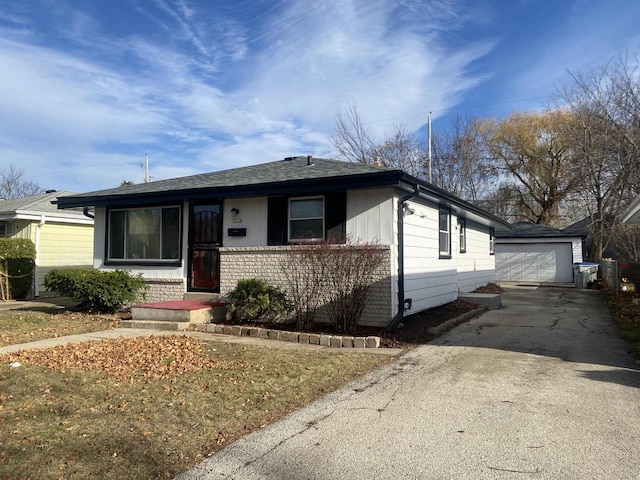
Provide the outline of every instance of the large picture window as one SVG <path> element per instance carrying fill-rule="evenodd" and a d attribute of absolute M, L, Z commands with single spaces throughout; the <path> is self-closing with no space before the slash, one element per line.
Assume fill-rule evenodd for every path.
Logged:
<path fill-rule="evenodd" d="M 109 210 L 108 241 L 108 259 L 126 261 L 178 261 L 180 257 L 180 207 L 176 206 L 161 207 Z"/>
<path fill-rule="evenodd" d="M 448 209 L 441 208 L 439 211 L 439 248 L 440 258 L 449 258 L 451 255 L 451 223 L 450 219 L 451 217 L 450 213 Z"/>
<path fill-rule="evenodd" d="M 324 239 L 324 197 L 314 197 L 312 198 L 293 198 L 289 200 L 289 229 L 288 239 L 293 242 L 298 241 L 311 241 Z"/>

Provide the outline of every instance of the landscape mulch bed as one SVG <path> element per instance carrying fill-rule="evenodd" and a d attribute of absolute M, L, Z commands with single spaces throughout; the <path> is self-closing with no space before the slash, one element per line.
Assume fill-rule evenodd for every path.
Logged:
<path fill-rule="evenodd" d="M 426 344 L 437 336 L 429 332 L 430 329 L 459 316 L 478 308 L 478 304 L 457 300 L 444 305 L 419 312 L 405 317 L 394 331 L 389 332 L 384 328 L 358 326 L 350 335 L 355 336 L 377 336 L 381 338 L 381 347 L 388 348 L 405 348 L 413 345 Z M 309 333 L 313 333 L 333 335 L 345 335 L 337 331 L 329 324 L 315 324 L 313 328 Z M 504 291 L 500 286 L 491 283 L 475 290 L 474 293 L 500 294 Z M 271 329 L 290 330 L 294 327 L 290 324 L 262 324 L 259 326 Z"/>

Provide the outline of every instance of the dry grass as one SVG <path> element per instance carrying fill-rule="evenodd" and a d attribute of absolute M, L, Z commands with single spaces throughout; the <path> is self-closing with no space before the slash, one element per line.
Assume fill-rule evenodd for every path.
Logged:
<path fill-rule="evenodd" d="M 391 361 L 392 357 L 367 353 L 337 353 L 324 350 L 297 350 L 246 346 L 222 343 L 204 344 L 177 336 L 125 341 L 121 339 L 59 347 L 38 353 L 31 352 L 0 356 L 0 478 L 170 478 L 194 465 L 227 443 L 294 410 L 379 365 Z M 8 362 L 19 361 L 23 366 L 11 369 Z"/>
<path fill-rule="evenodd" d="M 616 295 L 611 292 L 605 292 L 606 296 L 606 303 L 612 315 L 614 321 L 619 328 L 621 333 L 621 337 L 626 340 L 630 347 L 629 353 L 640 363 L 640 304 L 633 303 L 634 299 L 638 298 L 637 292 L 629 293 L 621 293 Z"/>
<path fill-rule="evenodd" d="M 71 312 L 53 314 L 45 312 L 30 310 L 1 310 L 0 315 L 0 346 L 11 345 L 62 336 L 104 330 L 117 327 L 120 323 L 114 319 Z"/>

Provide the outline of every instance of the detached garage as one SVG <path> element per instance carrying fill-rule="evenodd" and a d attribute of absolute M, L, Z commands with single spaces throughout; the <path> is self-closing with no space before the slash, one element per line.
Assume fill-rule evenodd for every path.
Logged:
<path fill-rule="evenodd" d="M 497 231 L 495 248 L 496 262 L 496 280 L 506 282 L 525 282 L 540 283 L 544 282 L 559 283 L 573 283 L 573 263 L 582 262 L 582 236 L 569 236 L 560 230 L 542 226 L 528 222 L 519 222 L 509 231 Z"/>

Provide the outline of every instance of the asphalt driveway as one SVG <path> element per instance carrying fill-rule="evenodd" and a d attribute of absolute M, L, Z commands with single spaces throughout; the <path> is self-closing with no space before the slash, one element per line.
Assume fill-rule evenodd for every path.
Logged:
<path fill-rule="evenodd" d="M 597 291 L 544 287 L 535 289 L 513 289 L 504 294 L 502 309 L 489 312 L 458 327 L 431 344 L 410 351 L 397 362 L 376 371 L 273 424 L 234 443 L 178 479 L 368 479 L 512 479 L 640 479 L 640 371 L 626 352 L 626 345 L 619 338 Z"/>

